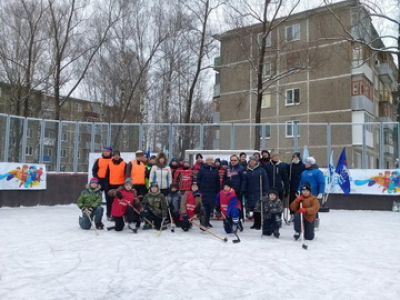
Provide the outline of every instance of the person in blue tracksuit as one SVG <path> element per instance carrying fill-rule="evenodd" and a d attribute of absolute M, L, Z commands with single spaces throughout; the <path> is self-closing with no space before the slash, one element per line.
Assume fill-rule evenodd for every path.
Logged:
<path fill-rule="evenodd" d="M 248 167 L 244 174 L 243 178 L 242 191 L 245 196 L 246 200 L 246 209 L 252 214 L 254 211 L 254 224 L 249 228 L 259 230 L 261 229 L 261 215 L 259 210 L 255 210 L 256 207 L 259 207 L 258 203 L 263 196 L 267 195 L 269 189 L 269 185 L 268 176 L 265 170 L 261 167 L 260 163 L 256 157 L 252 156 L 250 158 Z"/>
<path fill-rule="evenodd" d="M 316 159 L 312 157 L 308 157 L 305 161 L 305 170 L 302 172 L 300 182 L 298 188 L 298 192 L 300 195 L 300 189 L 306 181 L 311 185 L 311 194 L 315 196 L 320 200 L 321 200 L 325 191 L 325 179 L 323 174 L 316 163 Z"/>
<path fill-rule="evenodd" d="M 207 157 L 206 162 L 200 169 L 197 175 L 197 182 L 202 195 L 202 203 L 205 210 L 205 214 L 206 214 L 204 222 L 205 222 L 204 226 L 210 228 L 213 226 L 210 223 L 210 217 L 214 207 L 216 195 L 220 192 L 220 179 L 218 169 L 213 165 L 215 160 L 211 157 Z"/>

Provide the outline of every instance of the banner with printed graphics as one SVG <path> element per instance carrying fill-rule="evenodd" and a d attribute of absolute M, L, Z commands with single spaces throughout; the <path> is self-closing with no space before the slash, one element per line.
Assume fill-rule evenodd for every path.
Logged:
<path fill-rule="evenodd" d="M 350 194 L 382 195 L 400 196 L 400 169 L 348 169 L 350 181 Z M 329 168 L 322 168 L 320 169 L 324 174 L 326 182 L 326 191 L 335 194 L 344 194 L 339 184 L 340 178 L 339 174 L 334 173 L 331 185 L 328 184 L 329 172 Z"/>
<path fill-rule="evenodd" d="M 5 162 L 0 162 L 0 190 L 42 190 L 47 188 L 46 172 L 46 168 L 44 164 L 13 163 Z"/>

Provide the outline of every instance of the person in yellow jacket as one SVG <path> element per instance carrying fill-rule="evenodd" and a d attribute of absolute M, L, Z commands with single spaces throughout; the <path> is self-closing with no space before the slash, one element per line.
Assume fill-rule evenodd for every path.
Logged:
<path fill-rule="evenodd" d="M 120 155 L 120 151 L 114 150 L 112 154 L 112 158 L 107 167 L 106 176 L 106 209 L 107 219 L 111 221 L 111 210 L 113 198 L 107 194 L 109 190 L 116 189 L 124 184 L 125 180 L 126 168 L 127 164 L 123 160 Z"/>
<path fill-rule="evenodd" d="M 301 225 L 301 219 L 300 214 L 303 214 L 304 234 L 304 239 L 309 240 L 314 240 L 314 223 L 318 212 L 320 207 L 320 203 L 317 197 L 313 196 L 311 193 L 311 186 L 306 181 L 301 187 L 301 195 L 294 200 L 290 205 L 290 209 L 295 212 L 294 221 L 294 228 L 295 232 L 294 237 L 296 240 L 300 237 Z"/>
<path fill-rule="evenodd" d="M 143 151 L 139 150 L 135 152 L 135 159 L 130 161 L 127 165 L 126 172 L 126 178 L 131 178 L 131 179 L 133 183 L 133 187 L 137 192 L 139 199 L 142 199 L 145 194 L 147 193 L 146 184 L 146 164 L 144 163 L 146 158 Z"/>

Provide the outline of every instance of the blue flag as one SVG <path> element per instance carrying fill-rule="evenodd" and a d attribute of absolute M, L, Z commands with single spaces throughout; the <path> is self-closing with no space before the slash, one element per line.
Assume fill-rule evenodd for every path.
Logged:
<path fill-rule="evenodd" d="M 309 152 L 307 146 L 307 145 L 304 146 L 303 155 L 303 163 L 305 163 L 305 161 L 309 156 Z"/>
<path fill-rule="evenodd" d="M 342 151 L 336 167 L 336 171 L 339 175 L 339 179 L 338 182 L 345 195 L 350 193 L 350 180 L 348 168 L 347 164 L 347 160 L 345 150 L 345 146 Z"/>
<path fill-rule="evenodd" d="M 335 171 L 335 168 L 333 164 L 333 151 L 331 151 L 330 160 L 329 159 L 329 164 L 328 168 L 329 168 L 328 180 L 328 184 L 331 184 L 333 180 L 333 176 Z"/>

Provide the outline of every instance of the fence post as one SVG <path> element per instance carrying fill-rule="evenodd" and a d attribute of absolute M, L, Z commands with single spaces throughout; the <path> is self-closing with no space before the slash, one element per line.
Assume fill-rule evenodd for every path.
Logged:
<path fill-rule="evenodd" d="M 79 139 L 80 131 L 79 122 L 76 122 L 75 125 L 75 130 L 74 143 L 73 168 L 73 172 L 76 173 L 78 169 L 78 163 L 79 157 L 78 159 L 79 145 Z"/>
<path fill-rule="evenodd" d="M 113 145 L 111 145 L 111 123 L 108 123 L 107 126 L 107 147 L 113 147 Z"/>
<path fill-rule="evenodd" d="M 330 155 L 332 151 L 331 142 L 331 125 L 329 122 L 327 125 L 326 131 L 327 130 L 327 161 L 327 165 L 329 168 L 330 160 Z"/>
<path fill-rule="evenodd" d="M 293 137 L 294 141 L 293 139 L 294 146 L 293 144 L 294 148 L 294 152 L 298 152 L 298 141 L 299 123 L 295 122 L 293 122 L 293 129 L 294 133 L 293 131 L 294 139 Z"/>
<path fill-rule="evenodd" d="M 230 128 L 230 150 L 235 150 L 236 146 L 235 148 L 235 128 L 234 123 L 231 123 Z M 222 146 L 218 147 L 221 148 L 221 147 Z M 221 130 L 221 127 L 220 128 Z"/>
<path fill-rule="evenodd" d="M 95 144 L 96 128 L 94 121 L 91 125 L 91 139 L 90 148 L 90 152 L 95 152 Z"/>
<path fill-rule="evenodd" d="M 382 122 L 380 122 L 379 127 L 380 125 L 379 132 L 380 130 L 379 139 L 379 166 L 376 166 L 380 169 L 383 169 L 384 167 L 384 151 L 385 147 L 384 134 L 384 126 Z"/>
<path fill-rule="evenodd" d="M 366 158 L 367 154 L 366 143 L 366 134 L 365 130 L 366 128 L 366 124 L 362 124 L 362 161 L 361 165 L 362 169 L 366 169 Z"/>
<path fill-rule="evenodd" d="M 21 150 L 21 162 L 24 163 L 26 162 L 26 155 L 27 139 L 28 121 L 28 119 L 26 118 L 24 118 L 23 127 L 22 137 Z"/>
<path fill-rule="evenodd" d="M 7 115 L 6 124 L 5 136 L 4 149 L 4 162 L 8 162 L 9 156 L 10 137 L 11 116 L 9 115 Z"/>
<path fill-rule="evenodd" d="M 46 121 L 43 119 L 42 118 L 41 123 L 40 137 L 39 144 L 39 163 L 42 164 L 43 164 L 44 148 L 44 138 L 46 125 Z"/>
<path fill-rule="evenodd" d="M 143 147 L 143 125 L 141 122 L 139 125 L 139 135 L 138 139 L 139 137 L 138 149 L 141 149 L 142 151 Z"/>
<path fill-rule="evenodd" d="M 266 129 L 264 124 L 262 125 L 261 126 L 261 138 L 262 136 L 261 143 L 261 149 L 266 149 Z"/>
<path fill-rule="evenodd" d="M 58 121 L 58 133 L 56 157 L 56 171 L 59 172 L 60 172 L 61 166 L 61 149 L 62 145 L 61 141 L 62 137 L 62 130 L 63 126 L 62 125 L 62 121 Z"/>
<path fill-rule="evenodd" d="M 201 123 L 199 126 L 200 139 L 199 142 L 199 149 L 202 150 L 204 149 L 204 125 Z"/>
<path fill-rule="evenodd" d="M 171 123 L 169 124 L 169 128 L 168 145 L 168 156 L 170 159 L 174 156 L 172 154 L 173 148 L 173 124 Z"/>

